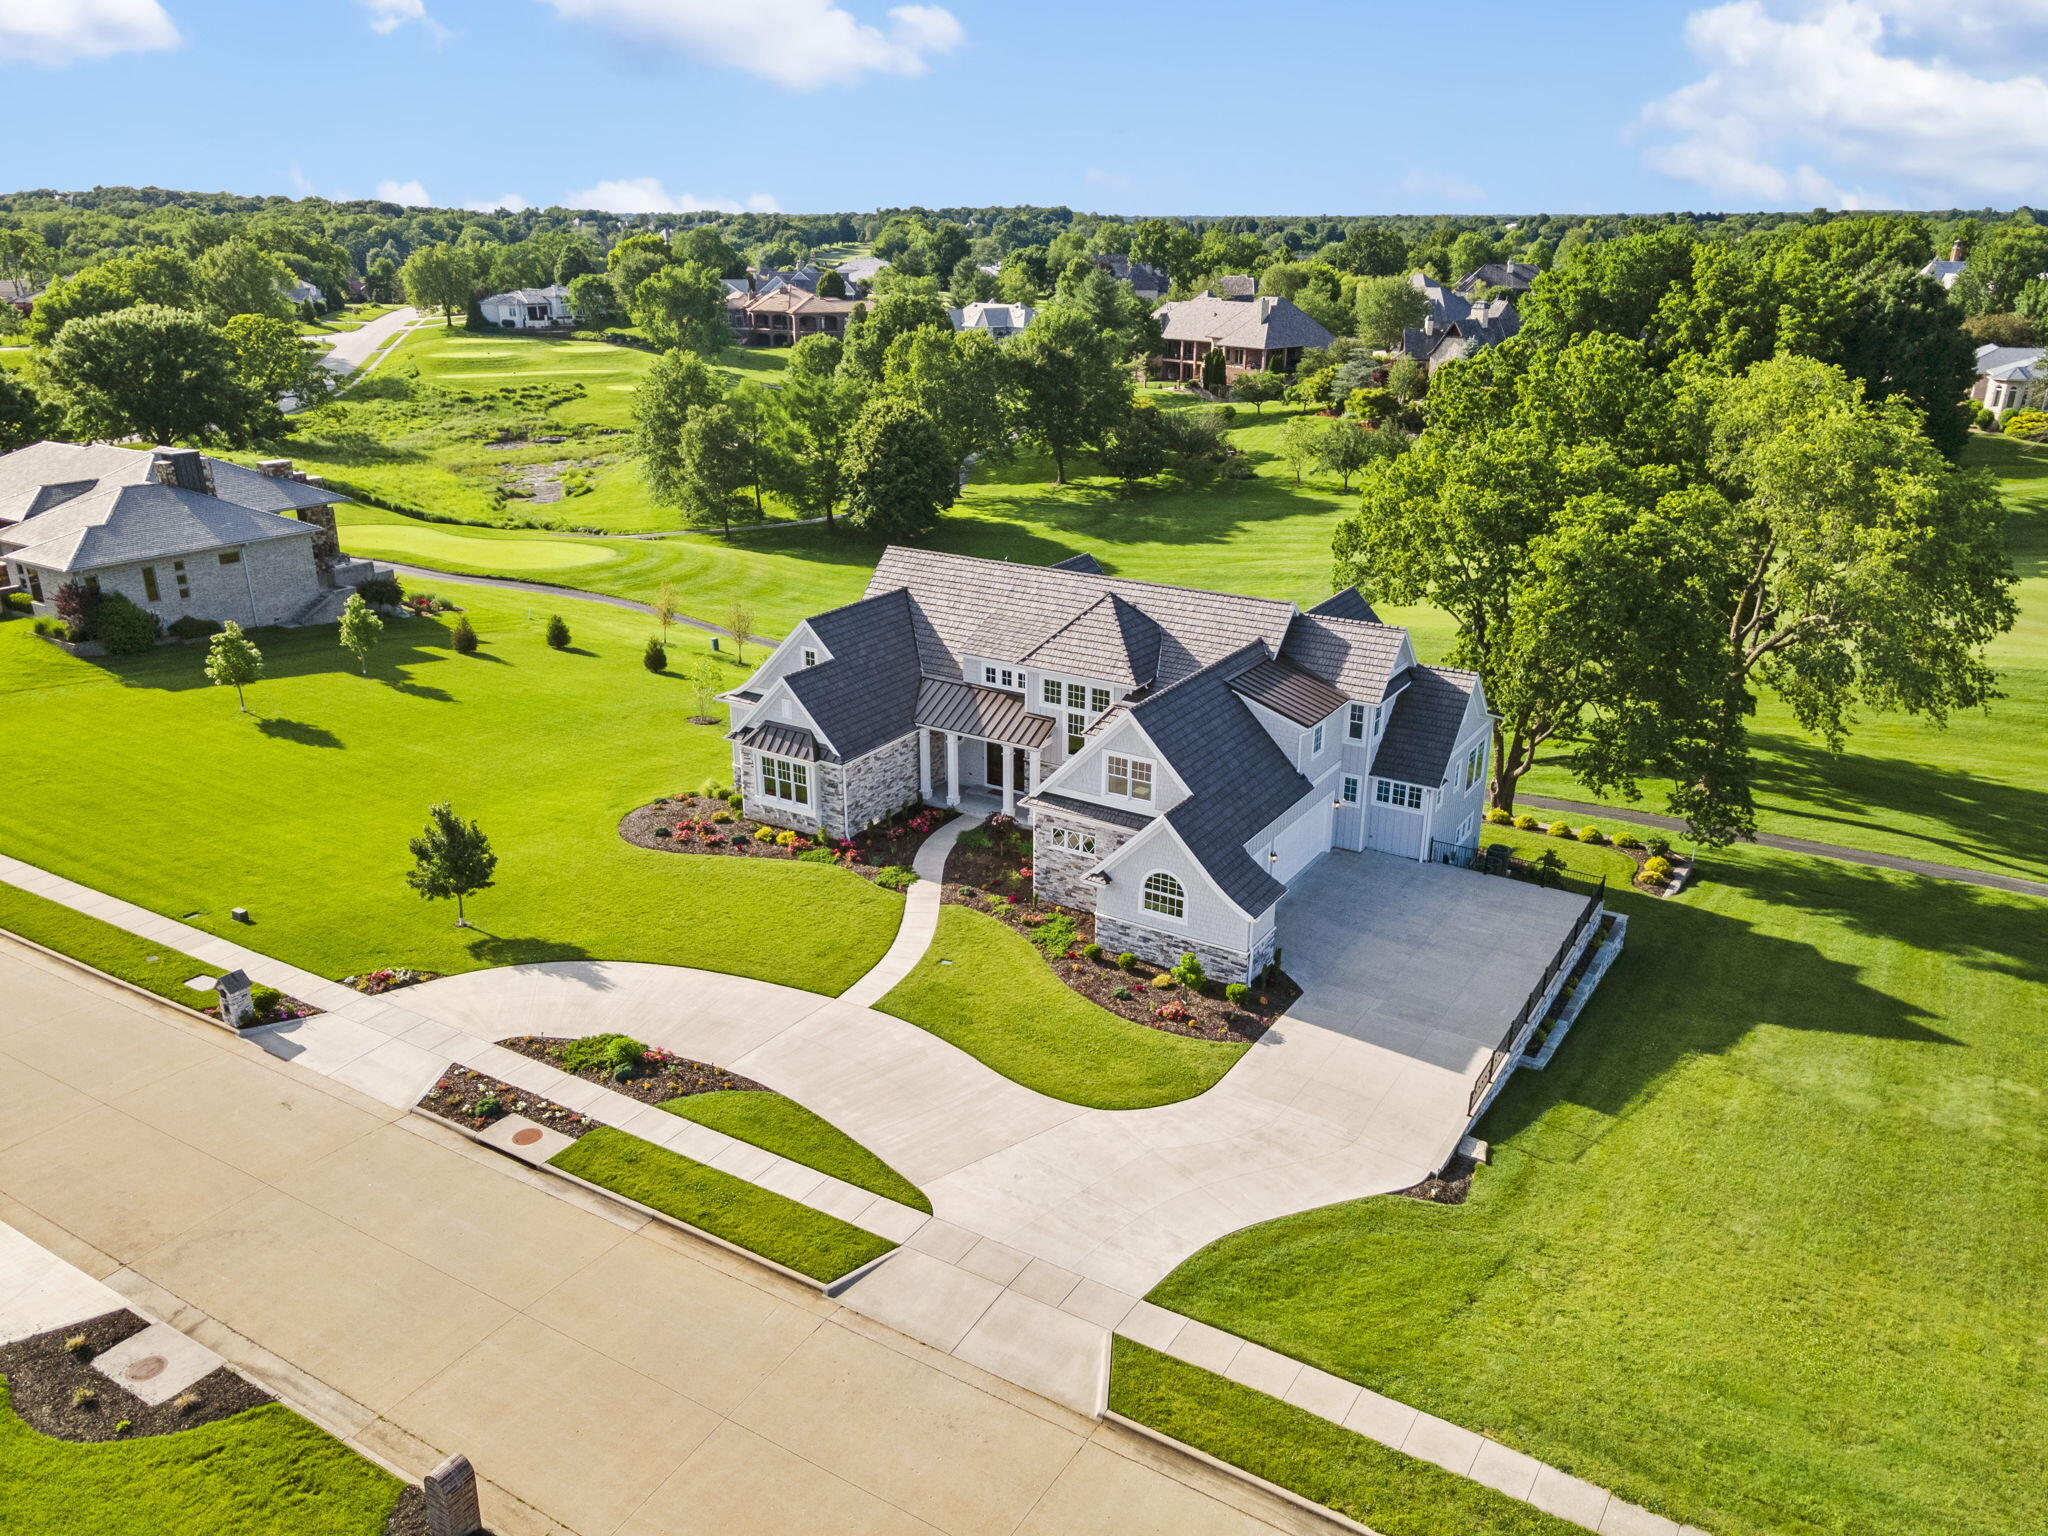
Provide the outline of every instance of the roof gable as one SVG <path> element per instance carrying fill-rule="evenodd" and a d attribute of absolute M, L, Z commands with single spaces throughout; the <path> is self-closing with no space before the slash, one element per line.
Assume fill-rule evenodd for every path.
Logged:
<path fill-rule="evenodd" d="M 1317 611 L 1299 616 L 1290 627 L 1280 655 L 1335 687 L 1350 699 L 1371 703 L 1383 699 L 1408 661 L 1408 633 L 1403 629 Z"/>
<path fill-rule="evenodd" d="M 1371 768 L 1372 775 L 1435 788 L 1443 783 L 1449 768 L 1451 755 L 1462 738 L 1462 726 L 1479 685 L 1478 674 L 1463 670 L 1417 665 L 1408 669 L 1403 687 L 1393 707 Z"/>

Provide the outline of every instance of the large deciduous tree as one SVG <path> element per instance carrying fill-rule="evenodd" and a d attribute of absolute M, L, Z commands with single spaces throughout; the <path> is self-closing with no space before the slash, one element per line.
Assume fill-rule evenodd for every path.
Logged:
<path fill-rule="evenodd" d="M 303 404 L 327 392 L 334 375 L 320 364 L 318 355 L 288 321 L 255 314 L 236 314 L 220 328 L 235 357 L 236 369 L 243 380 L 275 404 L 290 395 Z"/>
<path fill-rule="evenodd" d="M 679 447 L 682 432 L 693 413 L 720 400 L 724 392 L 721 378 L 693 353 L 670 352 L 657 359 L 634 392 L 632 403 L 634 425 L 630 439 L 630 452 L 638 461 L 654 501 L 669 506 L 680 505 L 682 477 Z"/>
<path fill-rule="evenodd" d="M 26 328 L 31 340 L 47 346 L 70 321 L 147 303 L 176 308 L 195 308 L 196 279 L 189 259 L 173 249 L 153 248 L 128 257 L 112 257 L 52 283 L 36 300 Z"/>
<path fill-rule="evenodd" d="M 45 374 L 68 415 L 71 432 L 82 437 L 118 438 L 133 435 L 158 443 L 186 439 L 240 446 L 283 426 L 275 406 L 242 377 L 235 352 L 227 337 L 197 313 L 146 304 L 70 322 L 46 351 Z"/>
<path fill-rule="evenodd" d="M 778 458 L 781 476 L 776 488 L 794 508 L 805 516 L 823 516 L 829 528 L 843 493 L 844 446 L 866 396 L 863 381 L 838 370 L 844 347 L 838 338 L 822 335 L 804 337 L 791 352 L 778 400 L 784 436 Z"/>
<path fill-rule="evenodd" d="M 294 272 L 280 257 L 249 240 L 233 238 L 202 251 L 194 264 L 199 297 L 207 315 L 218 324 L 235 315 L 253 315 L 282 320 L 293 311 L 285 292 L 297 281 Z"/>
<path fill-rule="evenodd" d="M 953 332 L 922 328 L 897 337 L 885 362 L 882 392 L 908 402 L 934 425 L 955 465 L 964 465 L 971 455 L 999 452 L 1007 445 L 1013 426 L 1009 358 L 992 336 L 980 331 Z"/>
<path fill-rule="evenodd" d="M 1429 313 L 1429 302 L 1425 295 L 1405 277 L 1376 277 L 1363 278 L 1357 285 L 1353 303 L 1357 336 L 1372 347 L 1387 349 L 1400 342 L 1406 329 L 1420 326 Z"/>
<path fill-rule="evenodd" d="M 39 441 L 56 429 L 58 414 L 29 381 L 12 370 L 0 369 L 0 452 L 5 452 Z"/>
<path fill-rule="evenodd" d="M 466 309 L 472 295 L 474 261 L 469 252 L 450 244 L 430 244 L 417 249 L 409 256 L 400 270 L 399 278 L 408 301 L 422 310 L 438 309 L 443 313 L 445 326 L 451 328 L 453 313 Z"/>
<path fill-rule="evenodd" d="M 631 293 L 630 312 L 649 340 L 664 349 L 713 354 L 729 344 L 731 333 L 726 318 L 726 291 L 716 270 L 693 261 L 665 265 L 646 278 Z"/>
<path fill-rule="evenodd" d="M 731 523 L 746 512 L 746 488 L 755 478 L 755 455 L 732 406 L 722 401 L 694 410 L 683 427 L 676 445 L 676 500 L 687 519 L 700 526 L 718 526 L 729 539 Z"/>
<path fill-rule="evenodd" d="M 951 324 L 946 306 L 934 295 L 899 289 L 876 299 L 864 312 L 857 308 L 844 340 L 841 367 L 847 374 L 872 385 L 882 382 L 891 348 L 898 338 L 922 329 L 951 334 Z"/>
<path fill-rule="evenodd" d="M 1096 325 L 1086 313 L 1056 304 L 1039 315 L 1028 330 L 1009 344 L 1022 437 L 1053 457 L 1056 483 L 1066 484 L 1068 457 L 1098 444 L 1127 419 L 1132 390 L 1121 337 Z"/>
<path fill-rule="evenodd" d="M 861 533 L 888 539 L 912 539 L 930 530 L 958 493 L 958 468 L 937 428 L 906 401 L 878 395 L 867 402 L 848 437 L 843 468 L 847 522 Z"/>

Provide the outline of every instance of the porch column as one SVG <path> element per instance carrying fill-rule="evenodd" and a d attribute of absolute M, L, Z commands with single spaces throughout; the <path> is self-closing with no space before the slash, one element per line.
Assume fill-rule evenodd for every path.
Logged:
<path fill-rule="evenodd" d="M 946 750 L 947 806 L 957 808 L 961 802 L 959 756 L 959 737 L 955 732 L 945 732 Z"/>
<path fill-rule="evenodd" d="M 929 728 L 918 727 L 917 731 L 920 795 L 921 800 L 928 803 L 932 799 L 931 745 Z"/>
<path fill-rule="evenodd" d="M 1017 764 L 1015 752 L 1006 742 L 1000 745 L 1004 772 L 1002 776 L 1002 815 L 1014 821 L 1016 792 L 1015 780 Z"/>

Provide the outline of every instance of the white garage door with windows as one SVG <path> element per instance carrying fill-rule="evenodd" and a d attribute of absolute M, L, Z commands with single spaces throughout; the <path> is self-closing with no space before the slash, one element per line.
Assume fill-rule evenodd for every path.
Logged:
<path fill-rule="evenodd" d="M 1425 793 L 1421 786 L 1376 779 L 1372 783 L 1372 796 L 1367 809 L 1366 843 L 1369 848 L 1409 858 L 1421 858 L 1425 818 L 1422 809 Z"/>

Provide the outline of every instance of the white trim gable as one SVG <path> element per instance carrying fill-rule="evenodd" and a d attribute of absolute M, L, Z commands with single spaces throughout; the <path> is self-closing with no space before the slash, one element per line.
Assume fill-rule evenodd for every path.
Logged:
<path fill-rule="evenodd" d="M 748 677 L 735 688 L 719 696 L 737 711 L 744 709 L 748 712 L 744 718 L 735 713 L 732 723 L 734 729 L 753 721 L 754 713 L 766 705 L 770 692 L 782 677 L 805 666 L 805 652 L 815 653 L 815 660 L 808 664 L 816 665 L 832 659 L 831 654 L 805 622 L 800 624 L 762 660 Z M 756 691 L 763 695 L 759 704 L 748 705 L 734 696 L 743 691 Z"/>
<path fill-rule="evenodd" d="M 775 724 L 800 727 L 806 730 L 837 755 L 838 748 L 819 727 L 788 685 L 786 676 L 773 682 L 758 704 L 750 708 L 744 720 L 734 720 L 729 727 L 728 735 L 747 726 Z"/>
<path fill-rule="evenodd" d="M 1134 718 L 1124 715 L 1099 733 L 1084 740 L 1082 750 L 1067 759 L 1037 786 L 1038 790 L 1062 793 L 1103 806 L 1143 809 L 1157 816 L 1188 798 L 1189 791 L 1168 760 Z M 1148 759 L 1154 766 L 1153 796 L 1148 802 L 1137 802 L 1114 797 L 1105 792 L 1102 759 L 1110 755 Z"/>
<path fill-rule="evenodd" d="M 1189 867 L 1199 874 L 1208 892 L 1248 923 L 1254 921 L 1254 917 L 1224 892 L 1179 834 L 1161 815 L 1094 866 L 1096 871 L 1114 874 L 1123 866 L 1135 862 L 1135 868 L 1124 872 L 1126 878 L 1134 878 L 1156 860 L 1156 845 L 1163 840 L 1179 851 Z"/>

